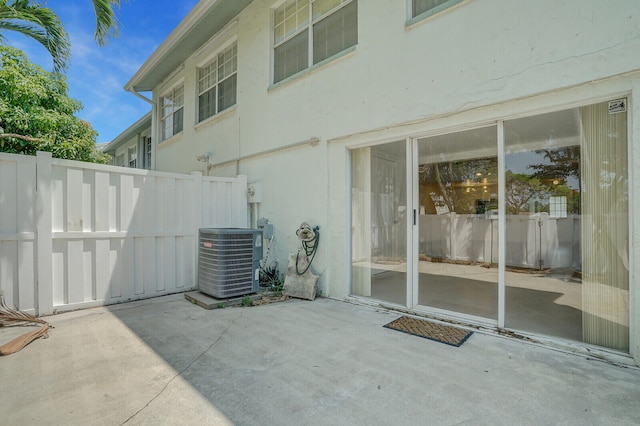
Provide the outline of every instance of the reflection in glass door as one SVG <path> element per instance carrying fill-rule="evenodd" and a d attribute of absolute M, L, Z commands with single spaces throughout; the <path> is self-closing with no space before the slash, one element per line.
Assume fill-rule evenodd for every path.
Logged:
<path fill-rule="evenodd" d="M 352 294 L 371 298 L 403 306 L 407 305 L 407 207 L 406 140 L 354 150 L 351 154 L 352 208 Z"/>
<path fill-rule="evenodd" d="M 626 112 L 615 109 L 612 113 L 607 102 L 599 104 L 513 120 L 505 121 L 506 249 L 506 327 L 595 344 L 625 351 L 629 350 L 628 186 L 626 120 Z"/>
<path fill-rule="evenodd" d="M 495 126 L 426 138 L 418 140 L 418 228 L 418 304 L 429 307 L 498 321 L 498 272 L 497 268 L 498 250 L 498 198 L 497 131 Z"/>
<path fill-rule="evenodd" d="M 509 329 L 588 343 L 629 352 L 629 185 L 626 99 L 618 100 L 500 122 L 493 126 L 415 139 L 409 156 L 405 140 L 352 151 L 352 294 L 405 306 L 497 324 Z M 407 163 L 410 167 L 411 199 L 407 198 Z"/>

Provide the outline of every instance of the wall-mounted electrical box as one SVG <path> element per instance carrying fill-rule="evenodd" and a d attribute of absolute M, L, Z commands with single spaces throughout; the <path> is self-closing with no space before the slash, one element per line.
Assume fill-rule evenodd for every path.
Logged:
<path fill-rule="evenodd" d="M 257 228 L 261 230 L 262 230 L 264 239 L 266 240 L 270 240 L 273 236 L 274 228 L 273 224 L 269 223 L 267 218 L 259 218 L 257 221 Z"/>

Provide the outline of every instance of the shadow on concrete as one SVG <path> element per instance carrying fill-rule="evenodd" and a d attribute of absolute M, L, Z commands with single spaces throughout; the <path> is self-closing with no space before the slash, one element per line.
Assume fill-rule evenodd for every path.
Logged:
<path fill-rule="evenodd" d="M 31 345 L 15 355 L 0 359 L 0 375 L 5 392 L 0 400 L 2 424 L 129 425 L 179 424 L 184 425 L 221 424 L 255 425 L 276 424 L 340 424 L 359 425 L 382 424 L 612 424 L 636 424 L 640 414 L 640 369 L 626 369 L 510 339 L 476 333 L 458 348 L 383 328 L 399 314 L 328 299 L 282 302 L 264 306 L 205 310 L 186 301 L 182 293 L 164 297 L 67 313 L 49 317 L 55 327 L 50 338 Z"/>

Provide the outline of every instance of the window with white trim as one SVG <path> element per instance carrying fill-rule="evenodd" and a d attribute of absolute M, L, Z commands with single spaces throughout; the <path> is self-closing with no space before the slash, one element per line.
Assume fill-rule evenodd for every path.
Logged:
<path fill-rule="evenodd" d="M 198 123 L 236 104 L 237 84 L 237 45 L 235 43 L 217 55 L 215 59 L 204 66 L 198 69 Z"/>
<path fill-rule="evenodd" d="M 184 92 L 184 87 L 181 85 L 171 90 L 169 93 L 161 98 L 161 130 L 162 140 L 165 140 L 176 134 L 181 132 L 183 129 Z"/>
<path fill-rule="evenodd" d="M 549 196 L 549 203 L 550 217 L 557 218 L 567 218 L 567 196 Z"/>
<path fill-rule="evenodd" d="M 305 69 L 337 54 L 357 44 L 357 0 L 289 0 L 274 10 L 274 84 Z"/>
<path fill-rule="evenodd" d="M 150 136 L 145 136 L 141 139 L 143 139 L 143 147 L 144 155 L 143 153 L 144 163 L 144 168 L 147 169 L 151 169 L 151 161 L 152 151 L 151 153 L 152 147 L 152 141 Z"/>
<path fill-rule="evenodd" d="M 128 148 L 128 159 L 129 167 L 132 168 L 136 168 L 137 166 L 137 146 L 133 146 Z"/>
<path fill-rule="evenodd" d="M 461 2 L 463 0 L 411 0 L 411 17 L 414 18 L 424 14 L 424 18 L 430 16 L 448 8 L 456 4 Z"/>

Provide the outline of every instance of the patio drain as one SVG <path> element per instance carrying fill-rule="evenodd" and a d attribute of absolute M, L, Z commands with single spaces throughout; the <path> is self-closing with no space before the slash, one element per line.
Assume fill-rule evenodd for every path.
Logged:
<path fill-rule="evenodd" d="M 459 347 L 470 337 L 473 332 L 455 327 L 418 319 L 406 316 L 403 316 L 385 325 L 383 327 L 395 330 L 454 346 Z"/>

